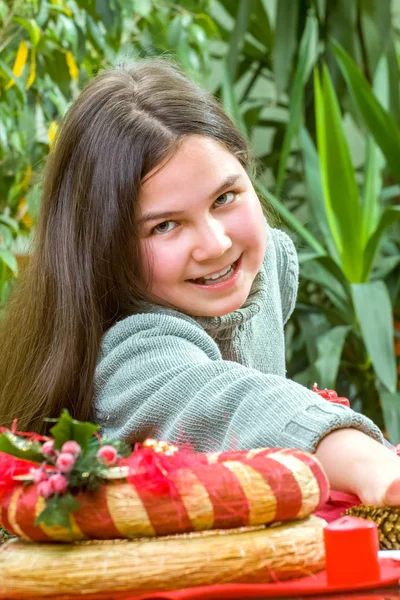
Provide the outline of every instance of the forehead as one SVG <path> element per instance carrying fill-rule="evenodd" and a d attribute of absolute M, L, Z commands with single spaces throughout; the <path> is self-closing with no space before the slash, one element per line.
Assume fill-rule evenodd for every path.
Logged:
<path fill-rule="evenodd" d="M 189 190 L 192 198 L 194 192 L 209 194 L 226 178 L 235 173 L 246 174 L 237 158 L 212 138 L 194 135 L 188 137 L 183 140 L 176 151 L 144 178 L 142 185 L 140 204 L 143 205 L 158 199 L 165 201 L 169 198 L 179 199 L 187 197 Z"/>

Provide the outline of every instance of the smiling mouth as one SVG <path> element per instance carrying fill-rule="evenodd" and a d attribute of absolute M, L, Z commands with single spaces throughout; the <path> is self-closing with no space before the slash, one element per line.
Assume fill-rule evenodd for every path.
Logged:
<path fill-rule="evenodd" d="M 236 269 L 239 261 L 239 259 L 224 269 L 220 271 L 221 275 L 212 275 L 195 279 L 188 280 L 193 283 L 204 285 L 213 285 L 217 283 L 220 283 L 232 276 Z"/>

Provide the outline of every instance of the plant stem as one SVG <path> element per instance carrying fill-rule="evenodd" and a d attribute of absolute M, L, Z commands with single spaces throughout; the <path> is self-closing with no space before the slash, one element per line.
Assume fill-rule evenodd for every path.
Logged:
<path fill-rule="evenodd" d="M 263 68 L 263 65 L 261 61 L 260 61 L 249 82 L 239 102 L 240 103 L 241 103 L 246 99 L 252 88 Z"/>
<path fill-rule="evenodd" d="M 362 56 L 363 68 L 364 74 L 369 83 L 372 85 L 372 78 L 371 73 L 369 68 L 367 52 L 361 20 L 361 13 L 362 11 L 360 3 L 358 3 L 357 10 L 357 16 L 356 25 L 359 36 Z"/>

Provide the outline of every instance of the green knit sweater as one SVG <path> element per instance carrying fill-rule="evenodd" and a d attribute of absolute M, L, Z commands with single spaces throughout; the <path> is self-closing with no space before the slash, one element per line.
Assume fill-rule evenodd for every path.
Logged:
<path fill-rule="evenodd" d="M 192 317 L 171 309 L 149 304 L 148 312 L 131 316 L 117 323 L 104 335 L 95 373 L 95 417 L 108 437 L 134 442 L 150 437 L 180 443 L 188 442 L 196 451 L 210 451 L 264 447 L 300 448 L 312 452 L 322 437 L 337 428 L 354 427 L 383 442 L 381 432 L 370 420 L 346 407 L 330 403 L 311 391 L 285 377 L 284 325 L 293 311 L 297 294 L 298 262 L 294 244 L 284 232 L 267 227 L 267 248 L 263 265 L 254 282 L 247 303 L 236 311 L 223 317 L 205 318 Z"/>

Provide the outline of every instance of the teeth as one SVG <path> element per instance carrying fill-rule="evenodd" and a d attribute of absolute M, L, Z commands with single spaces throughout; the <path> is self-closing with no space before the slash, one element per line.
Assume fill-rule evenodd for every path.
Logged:
<path fill-rule="evenodd" d="M 221 282 L 222 282 L 229 278 L 234 272 L 234 268 L 231 266 L 226 274 L 218 278 L 218 283 Z M 213 285 L 217 281 L 214 279 L 203 278 L 206 285 Z"/>
<path fill-rule="evenodd" d="M 204 276 L 203 279 L 207 280 L 209 279 L 214 280 L 219 278 L 223 276 L 231 270 L 232 266 L 233 265 L 229 265 L 229 266 L 219 272 L 209 276 Z"/>

